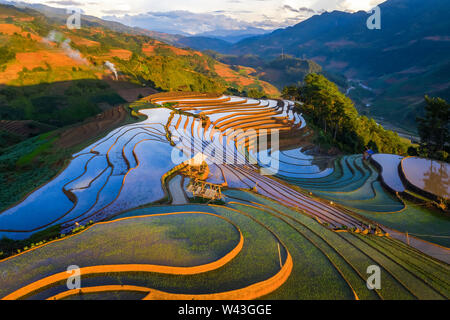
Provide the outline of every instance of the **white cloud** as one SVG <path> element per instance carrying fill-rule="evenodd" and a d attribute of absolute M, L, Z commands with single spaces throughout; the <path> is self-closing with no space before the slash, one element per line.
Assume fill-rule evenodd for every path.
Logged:
<path fill-rule="evenodd" d="M 103 18 L 110 20 L 118 21 L 131 26 L 144 28 L 155 31 L 172 33 L 189 34 L 196 34 L 205 33 L 218 30 L 250 30 L 254 28 L 254 24 L 229 17 L 221 12 L 217 13 L 194 13 L 187 11 L 177 10 L 179 11 L 157 12 L 148 12 L 143 14 L 133 15 L 107 16 Z"/>
<path fill-rule="evenodd" d="M 75 2 L 88 14 L 94 15 L 99 17 L 116 15 L 121 17 L 125 16 L 124 21 L 138 26 L 138 21 L 130 17 L 138 15 L 139 19 L 143 19 L 145 15 L 160 14 L 154 24 L 166 23 L 166 27 L 185 31 L 185 33 L 192 33 L 208 31 L 218 27 L 223 28 L 227 26 L 231 27 L 246 28 L 252 26 L 267 29 L 274 29 L 291 25 L 298 23 L 308 18 L 312 15 L 327 11 L 337 10 L 350 11 L 367 10 L 386 0 L 248 0 L 169 0 L 165 1 L 155 0 L 110 0 L 106 1 L 88 0 L 29 0 L 24 2 L 43 3 L 53 6 L 64 7 L 64 3 Z M 199 14 L 200 15 L 191 15 L 185 14 L 177 17 L 172 13 L 181 11 Z M 188 26 L 187 22 L 190 17 L 194 22 Z M 163 12 L 167 13 L 167 17 L 161 17 Z"/>
<path fill-rule="evenodd" d="M 383 1 L 369 0 L 346 0 L 342 2 L 342 7 L 348 10 L 353 11 L 358 11 L 362 10 L 367 11 L 371 9 L 381 2 Z"/>

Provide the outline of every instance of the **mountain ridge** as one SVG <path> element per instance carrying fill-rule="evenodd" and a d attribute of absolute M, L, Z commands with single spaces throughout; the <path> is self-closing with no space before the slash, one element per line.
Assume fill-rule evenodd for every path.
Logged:
<path fill-rule="evenodd" d="M 424 95 L 441 96 L 446 99 L 450 99 L 450 80 L 437 75 L 450 61 L 450 20 L 446 17 L 450 11 L 450 2 L 443 0 L 422 1 L 418 0 L 389 0 L 379 5 L 381 12 L 381 30 L 369 30 L 365 24 L 370 14 L 362 11 L 354 13 L 335 11 L 316 15 L 296 25 L 275 31 L 266 35 L 249 38 L 223 50 L 226 54 L 254 54 L 266 59 L 274 58 L 283 52 L 301 58 L 310 59 L 318 63 L 327 71 L 343 74 L 350 80 L 356 79 L 374 90 L 364 90 L 360 87 L 349 94 L 358 106 L 360 111 L 384 119 L 392 118 L 397 125 L 401 125 L 408 129 L 415 129 L 415 117 L 423 115 Z"/>

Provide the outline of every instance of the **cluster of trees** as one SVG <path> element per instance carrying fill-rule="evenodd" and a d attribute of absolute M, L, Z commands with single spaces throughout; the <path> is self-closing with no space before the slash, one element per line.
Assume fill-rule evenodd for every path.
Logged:
<path fill-rule="evenodd" d="M 421 143 L 417 152 L 419 156 L 427 157 L 449 162 L 450 160 L 450 104 L 440 98 L 432 98 L 425 96 L 426 105 L 425 108 L 425 116 L 417 119 L 418 127 L 418 131 L 421 138 Z"/>
<path fill-rule="evenodd" d="M 247 90 L 239 91 L 237 88 L 229 87 L 223 94 L 235 96 L 246 97 L 257 99 L 267 99 L 267 95 L 261 89 L 253 88 Z"/>
<path fill-rule="evenodd" d="M 0 119 L 9 120 L 33 120 L 59 127 L 76 123 L 84 120 L 101 112 L 99 105 L 101 103 L 107 103 L 110 105 L 117 105 L 125 102 L 107 83 L 100 80 L 80 80 L 71 82 L 52 84 L 42 84 L 34 86 L 15 87 L 9 86 L 0 89 Z M 67 84 L 71 84 L 65 91 L 61 91 Z"/>
<path fill-rule="evenodd" d="M 9 49 L 5 46 L 1 46 L 3 47 L 0 47 L 0 66 L 6 63 L 11 60 L 15 59 L 16 54 L 15 53 L 15 52 Z"/>
<path fill-rule="evenodd" d="M 284 98 L 303 102 L 301 110 L 311 125 L 317 129 L 319 137 L 319 142 L 328 144 L 331 146 L 336 146 L 343 151 L 351 153 L 362 153 L 367 146 L 376 152 L 407 155 L 408 148 L 408 144 L 402 141 L 396 133 L 386 130 L 372 119 L 359 115 L 352 101 L 344 94 L 340 92 L 337 86 L 322 75 L 314 74 L 310 74 L 305 77 L 303 85 L 299 86 L 291 86 L 284 88 L 282 94 Z"/>
<path fill-rule="evenodd" d="M 187 91 L 210 92 L 223 92 L 225 88 L 219 79 L 199 72 L 194 71 L 190 61 L 191 57 L 178 56 L 157 56 L 145 57 L 134 53 L 130 60 L 112 59 L 120 71 L 125 74 L 136 82 L 141 83 L 145 83 L 150 86 L 165 91 Z"/>

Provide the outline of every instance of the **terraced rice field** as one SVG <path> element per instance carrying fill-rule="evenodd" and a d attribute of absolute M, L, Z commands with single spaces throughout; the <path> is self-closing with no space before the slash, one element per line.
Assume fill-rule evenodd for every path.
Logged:
<path fill-rule="evenodd" d="M 437 161 L 422 159 L 415 157 L 410 157 L 403 159 L 401 165 L 404 176 L 407 182 L 418 189 L 447 200 L 450 199 L 450 165 Z"/>
<path fill-rule="evenodd" d="M 61 224 L 66 235 L 77 225 L 94 224 L 83 231 L 40 246 L 0 261 L 0 298 L 11 299 L 349 299 L 448 299 L 450 295 L 450 272 L 447 237 L 450 220 L 442 214 L 406 201 L 385 189 L 378 169 L 358 155 L 335 158 L 304 154 L 301 146 L 287 150 L 277 148 L 272 130 L 281 138 L 307 137 L 309 133 L 305 120 L 291 101 L 260 100 L 214 95 L 178 93 L 163 93 L 140 100 L 132 105 L 148 118 L 140 123 L 120 127 L 74 156 L 68 167 L 57 177 L 31 194 L 20 203 L 0 214 L 0 235 L 15 239 L 23 239 L 52 225 Z M 206 156 L 209 172 L 206 181 L 225 188 L 222 205 L 187 204 L 189 194 L 186 190 L 189 179 L 183 178 L 174 169 L 200 153 Z M 67 290 L 68 265 L 79 265 L 82 276 L 82 290 Z M 366 283 L 368 277 L 367 268 L 373 265 L 380 266 L 383 289 L 368 290 Z M 385 233 L 395 230 L 411 233 L 434 244 L 417 239 L 420 250 Z M 443 238 L 424 237 L 438 232 Z M 269 141 L 262 149 L 260 143 L 265 140 Z M 382 171 L 389 178 L 389 170 Z"/>
<path fill-rule="evenodd" d="M 280 152 L 280 161 L 288 162 L 290 166 L 298 166 L 297 171 L 290 172 L 284 171 L 284 166 L 277 176 L 281 179 L 311 192 L 314 196 L 334 202 L 374 222 L 395 230 L 406 232 L 421 239 L 446 247 L 450 247 L 450 217 L 442 212 L 429 208 L 423 204 L 414 203 L 401 196 L 388 191 L 388 189 L 397 192 L 412 192 L 406 191 L 398 172 L 398 168 L 401 159 L 395 159 L 391 156 L 383 155 L 375 155 L 373 159 L 381 164 L 384 174 L 381 178 L 378 169 L 368 161 L 363 160 L 362 155 L 345 156 L 339 159 L 335 160 L 333 173 L 324 175 L 317 165 L 313 165 L 311 157 L 306 156 L 298 149 Z M 389 185 L 384 189 L 383 184 Z M 317 162 L 322 159 L 313 159 Z"/>

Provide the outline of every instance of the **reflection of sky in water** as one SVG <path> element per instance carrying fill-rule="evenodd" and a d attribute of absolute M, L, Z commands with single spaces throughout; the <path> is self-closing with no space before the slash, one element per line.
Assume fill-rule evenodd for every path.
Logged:
<path fill-rule="evenodd" d="M 375 160 L 382 168 L 382 174 L 383 180 L 389 187 L 397 192 L 404 192 L 405 188 L 401 180 L 398 169 L 401 161 L 403 157 L 395 155 L 387 154 L 377 154 L 372 156 L 373 160 Z"/>
<path fill-rule="evenodd" d="M 45 224 L 60 217 L 74 206 L 73 204 L 62 191 L 62 187 L 80 175 L 84 170 L 85 165 L 94 155 L 93 154 L 82 155 L 72 160 L 68 167 L 57 176 L 54 180 L 38 189 L 27 197 L 26 200 L 0 214 L 0 229 L 17 230 L 28 230 Z M 10 234 L 0 232 L 0 238 Z M 23 238 L 30 234 L 18 234 Z"/>
<path fill-rule="evenodd" d="M 426 159 L 416 158 L 408 158 L 403 161 L 403 170 L 408 181 L 419 188 L 434 194 L 448 199 L 450 195 L 450 184 L 449 180 L 450 176 L 450 165 L 445 163 Z"/>
<path fill-rule="evenodd" d="M 115 213 L 159 200 L 165 196 L 161 183 L 161 177 L 176 165 L 190 159 L 200 152 L 208 156 L 207 162 L 211 164 L 236 163 L 246 163 L 243 151 L 219 131 L 210 127 L 204 135 L 202 121 L 183 115 L 174 115 L 170 128 L 175 147 L 167 141 L 165 126 L 173 111 L 165 108 L 139 110 L 148 117 L 145 121 L 120 127 L 114 130 L 98 141 L 76 154 L 69 165 L 56 178 L 32 193 L 22 202 L 0 214 L 0 237 L 4 236 L 15 239 L 27 238 L 34 232 L 55 224 L 72 224 L 76 222 L 83 224 L 90 220 L 98 220 Z M 308 175 L 323 174 L 317 166 L 311 165 L 312 158 L 300 153 L 295 154 L 297 158 L 289 158 L 289 152 L 282 154 L 277 151 L 277 157 L 269 157 L 271 161 L 266 165 L 278 169 L 279 158 L 286 159 L 285 169 Z M 264 103 L 262 107 L 255 107 L 255 111 L 265 110 L 269 107 L 276 108 L 277 102 L 272 100 Z M 211 179 L 221 183 L 221 173 L 216 166 Z M 288 110 L 285 103 L 283 115 L 289 115 L 293 120 L 294 114 Z M 232 97 L 231 102 L 243 100 L 242 98 Z M 221 117 L 236 112 L 224 112 Z M 174 128 L 180 119 L 179 128 Z M 248 104 L 257 101 L 249 99 Z"/>
<path fill-rule="evenodd" d="M 161 188 L 161 177 L 165 172 L 173 167 L 171 160 L 171 147 L 166 138 L 164 126 L 172 111 L 161 108 L 159 109 L 141 110 L 150 117 L 141 123 L 124 126 L 113 131 L 105 137 L 77 154 L 65 170 L 60 173 L 56 178 L 32 193 L 22 202 L 0 214 L 0 233 L 0 237 L 4 236 L 15 239 L 21 239 L 29 237 L 33 232 L 41 230 L 56 223 L 68 223 L 88 221 L 114 202 L 121 188 L 127 171 L 133 168 L 126 179 L 124 189 L 129 192 L 120 198 L 117 208 L 123 207 L 128 208 L 134 204 L 141 205 L 142 201 L 152 202 L 162 198 L 164 194 Z M 77 197 L 77 201 L 73 203 L 63 191 L 70 192 Z M 138 167 L 134 156 L 133 149 L 140 162 Z M 129 162 L 125 162 L 124 155 Z"/>
<path fill-rule="evenodd" d="M 135 152 L 140 162 L 139 166 L 131 170 L 124 180 L 123 188 L 118 198 L 113 206 L 107 210 L 112 213 L 133 208 L 156 201 L 164 197 L 165 195 L 161 187 L 161 177 L 168 171 L 175 167 L 171 160 L 171 153 L 173 148 L 167 143 L 163 143 L 155 141 L 143 141 L 140 143 L 136 144 Z"/>
<path fill-rule="evenodd" d="M 260 166 L 269 170 L 269 171 L 279 175 L 282 177 L 293 178 L 317 178 L 326 176 L 331 174 L 335 170 L 332 168 L 320 168 L 318 165 L 314 164 L 314 157 L 306 154 L 302 152 L 302 147 L 293 149 L 280 151 L 281 150 L 270 150 L 268 155 L 266 151 L 258 153 L 257 158 Z"/>

